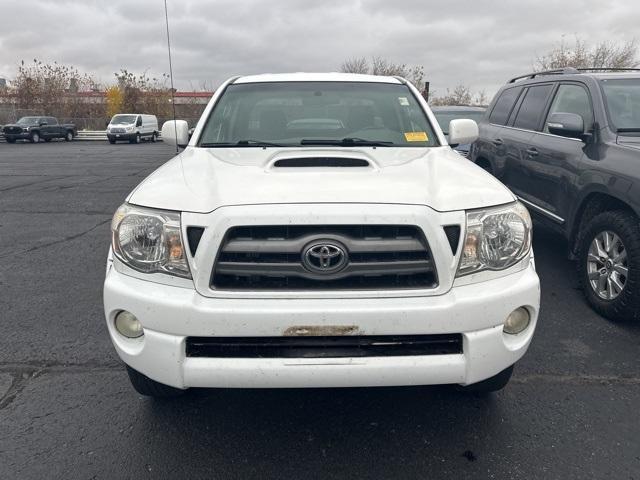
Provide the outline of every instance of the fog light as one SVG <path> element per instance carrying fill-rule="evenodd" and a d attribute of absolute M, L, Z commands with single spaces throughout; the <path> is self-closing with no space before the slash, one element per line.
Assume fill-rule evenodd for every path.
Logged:
<path fill-rule="evenodd" d="M 505 333 L 514 335 L 519 333 L 526 329 L 529 324 L 530 320 L 530 315 L 527 309 L 523 307 L 519 307 L 510 314 L 505 321 L 504 324 L 503 330 Z"/>
<path fill-rule="evenodd" d="M 130 338 L 137 338 L 143 335 L 143 330 L 142 326 L 138 320 L 135 315 L 127 311 L 121 311 L 116 315 L 115 320 L 115 326 L 117 331 L 124 336 Z"/>

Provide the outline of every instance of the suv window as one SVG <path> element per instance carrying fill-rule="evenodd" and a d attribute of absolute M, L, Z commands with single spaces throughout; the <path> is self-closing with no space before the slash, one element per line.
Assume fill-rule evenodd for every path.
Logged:
<path fill-rule="evenodd" d="M 539 121 L 546 105 L 546 101 L 553 88 L 553 84 L 545 84 L 547 85 L 532 86 L 528 88 L 518 112 L 513 125 L 516 128 L 531 130 L 536 130 L 539 124 Z"/>
<path fill-rule="evenodd" d="M 520 88 L 511 88 L 503 91 L 493 107 L 488 122 L 499 125 L 505 125 L 512 109 L 522 89 Z"/>
<path fill-rule="evenodd" d="M 57 121 L 55 117 L 47 117 L 46 120 L 48 125 L 57 125 L 58 122 Z"/>
<path fill-rule="evenodd" d="M 559 87 L 548 114 L 558 113 L 571 113 L 581 115 L 584 121 L 585 131 L 588 131 L 592 129 L 594 119 L 589 95 L 584 87 L 574 84 L 564 84 Z M 549 132 L 545 121 L 545 132 Z"/>

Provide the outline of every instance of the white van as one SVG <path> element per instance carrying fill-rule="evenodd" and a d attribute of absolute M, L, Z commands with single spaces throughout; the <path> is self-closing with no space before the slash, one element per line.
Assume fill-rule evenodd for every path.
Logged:
<path fill-rule="evenodd" d="M 113 116 L 107 128 L 107 135 L 109 143 L 113 144 L 117 141 L 122 141 L 126 140 L 132 143 L 140 143 L 142 139 L 146 139 L 155 142 L 158 137 L 158 121 L 156 115 L 138 114 L 118 114 Z"/>

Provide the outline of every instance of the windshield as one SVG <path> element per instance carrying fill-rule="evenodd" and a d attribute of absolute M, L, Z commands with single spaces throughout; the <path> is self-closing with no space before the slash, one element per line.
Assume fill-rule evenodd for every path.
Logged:
<path fill-rule="evenodd" d="M 17 124 L 22 125 L 33 125 L 38 124 L 39 117 L 23 117 L 18 120 Z"/>
<path fill-rule="evenodd" d="M 602 79 L 601 83 L 605 98 L 611 127 L 619 133 L 630 132 L 635 132 L 640 133 L 640 78 L 634 78 L 632 79 Z"/>
<path fill-rule="evenodd" d="M 131 124 L 136 122 L 137 116 L 135 115 L 115 115 L 111 120 L 110 124 L 114 125 L 121 124 Z"/>
<path fill-rule="evenodd" d="M 433 131 L 422 109 L 407 86 L 402 84 L 351 82 L 273 82 L 229 85 L 216 105 L 206 124 L 199 141 L 200 147 L 233 146 L 275 146 L 330 145 L 354 146 L 358 145 L 416 147 L 433 146 L 437 144 Z"/>
<path fill-rule="evenodd" d="M 449 124 L 451 120 L 462 119 L 471 119 L 477 122 L 481 120 L 485 113 L 484 111 L 475 110 L 463 111 L 459 110 L 457 111 L 433 111 L 434 114 L 444 134 L 448 135 Z"/>

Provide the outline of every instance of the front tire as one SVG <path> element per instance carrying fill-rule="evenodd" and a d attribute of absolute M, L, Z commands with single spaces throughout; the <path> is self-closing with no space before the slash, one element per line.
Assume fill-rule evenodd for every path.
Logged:
<path fill-rule="evenodd" d="M 154 131 L 151 138 L 151 142 L 155 143 L 157 139 L 157 133 L 155 132 Z"/>
<path fill-rule="evenodd" d="M 65 136 L 65 141 L 69 142 L 73 140 L 74 136 L 72 131 L 68 131 Z"/>
<path fill-rule="evenodd" d="M 115 144 L 116 142 L 116 140 L 114 139 L 108 139 L 109 143 L 111 144 Z"/>
<path fill-rule="evenodd" d="M 578 273 L 585 297 L 596 312 L 612 321 L 636 321 L 640 319 L 640 229 L 638 218 L 630 212 L 622 211 L 610 211 L 596 215 L 581 231 L 578 242 Z"/>
<path fill-rule="evenodd" d="M 159 398 L 168 398 L 180 396 L 184 394 L 185 390 L 178 389 L 155 381 L 134 369 L 126 365 L 126 369 L 131 383 L 135 390 L 141 395 Z"/>
<path fill-rule="evenodd" d="M 40 134 L 37 132 L 32 132 L 30 136 L 30 139 L 31 143 L 39 143 L 40 141 Z"/>
<path fill-rule="evenodd" d="M 458 390 L 466 393 L 485 394 L 501 390 L 507 385 L 513 373 L 514 365 L 512 365 L 494 376 L 480 382 L 464 386 L 459 386 Z"/>
<path fill-rule="evenodd" d="M 11 144 L 15 144 L 16 143 L 16 139 L 14 138 L 5 138 L 6 141 Z"/>

